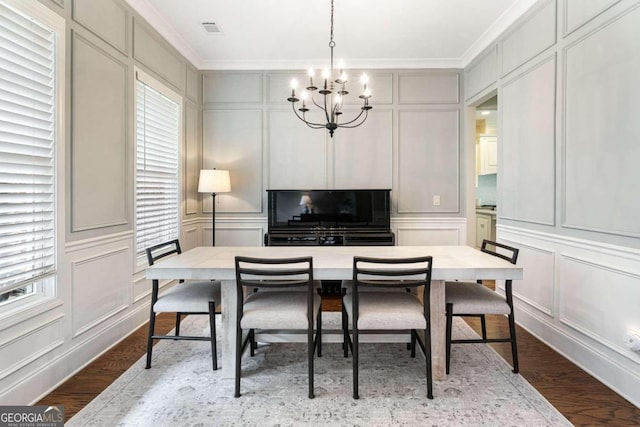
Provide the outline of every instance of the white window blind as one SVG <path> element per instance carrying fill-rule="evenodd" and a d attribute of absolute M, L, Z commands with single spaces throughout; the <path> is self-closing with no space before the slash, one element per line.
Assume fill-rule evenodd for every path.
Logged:
<path fill-rule="evenodd" d="M 136 197 L 136 251 L 139 256 L 147 247 L 173 239 L 177 239 L 179 235 L 179 159 L 180 105 L 150 86 L 139 80 L 137 80 L 137 118 Z"/>
<path fill-rule="evenodd" d="M 38 22 L 0 3 L 0 295 L 12 290 L 25 287 L 53 274 L 55 270 L 55 185 L 56 95 L 55 32 Z"/>

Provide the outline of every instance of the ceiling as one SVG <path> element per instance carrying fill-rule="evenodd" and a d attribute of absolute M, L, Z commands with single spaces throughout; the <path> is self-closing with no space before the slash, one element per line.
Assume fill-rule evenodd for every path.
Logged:
<path fill-rule="evenodd" d="M 329 61 L 330 0 L 127 0 L 129 4 L 199 69 L 301 69 L 326 67 Z M 348 68 L 461 68 L 465 66 L 516 19 L 529 9 L 536 0 L 395 0 L 391 1 L 371 0 L 335 0 L 334 20 L 335 60 L 343 58 Z M 207 33 L 202 26 L 202 22 L 215 22 L 222 31 L 218 34 Z"/>

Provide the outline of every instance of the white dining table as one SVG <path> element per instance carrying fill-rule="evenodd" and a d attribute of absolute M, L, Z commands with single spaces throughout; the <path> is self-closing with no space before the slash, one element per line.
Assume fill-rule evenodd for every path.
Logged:
<path fill-rule="evenodd" d="M 179 279 L 218 280 L 222 282 L 221 308 L 222 358 L 221 366 L 223 378 L 232 378 L 235 371 L 235 351 L 236 315 L 235 256 L 242 256 L 271 258 L 313 256 L 314 280 L 343 280 L 352 278 L 353 256 L 397 258 L 423 256 L 433 256 L 432 279 L 430 294 L 433 379 L 438 380 L 445 379 L 445 281 L 450 280 L 474 281 L 480 279 L 492 280 L 523 279 L 523 268 L 468 246 L 333 246 L 219 247 L 198 247 L 162 261 L 146 269 L 146 279 Z"/>

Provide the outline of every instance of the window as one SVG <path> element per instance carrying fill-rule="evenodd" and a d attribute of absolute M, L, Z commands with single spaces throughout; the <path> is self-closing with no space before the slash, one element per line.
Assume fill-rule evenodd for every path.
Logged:
<path fill-rule="evenodd" d="M 57 74 L 64 61 L 64 21 L 43 6 L 32 1 L 0 1 L 0 131 L 0 310 L 5 311 L 8 306 L 42 295 L 54 285 L 56 269 L 56 220 L 56 172 L 57 141 L 61 138 L 59 93 L 63 93 Z"/>
<path fill-rule="evenodd" d="M 181 98 L 142 72 L 137 71 L 136 92 L 136 122 L 136 250 L 137 256 L 142 256 L 147 247 L 179 237 L 179 151 L 181 127 Z"/>

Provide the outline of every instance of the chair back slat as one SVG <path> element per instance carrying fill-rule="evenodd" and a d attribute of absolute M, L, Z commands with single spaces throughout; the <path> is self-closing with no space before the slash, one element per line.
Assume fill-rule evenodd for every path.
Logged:
<path fill-rule="evenodd" d="M 500 243 L 493 241 L 485 239 L 482 243 L 481 247 L 481 251 L 505 260 L 513 264 L 516 264 L 519 252 L 519 249 Z M 504 249 L 505 251 L 510 252 L 510 255 L 506 255 L 497 251 L 498 248 Z M 487 247 L 487 245 L 496 247 L 495 251 Z"/>
<path fill-rule="evenodd" d="M 430 285 L 431 279 L 431 272 L 433 260 L 431 256 L 425 256 L 423 257 L 401 258 L 384 258 L 354 257 L 353 274 L 354 287 L 360 286 L 375 287 L 385 287 L 389 288 L 398 287 L 407 288 Z"/>
<path fill-rule="evenodd" d="M 145 249 L 146 254 L 149 267 L 159 260 L 170 255 L 175 254 L 181 254 L 181 249 L 180 244 L 178 239 L 173 240 L 158 244 Z"/>
<path fill-rule="evenodd" d="M 239 286 L 255 288 L 287 288 L 303 286 L 313 286 L 313 266 L 312 257 L 280 258 L 259 258 L 235 256 L 236 277 L 236 281 Z"/>

